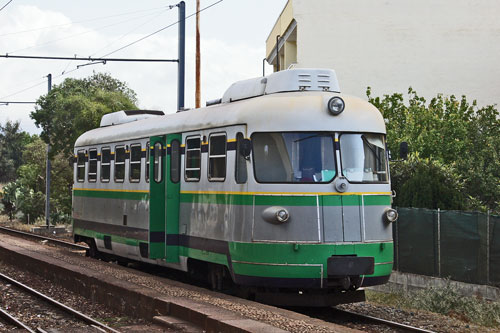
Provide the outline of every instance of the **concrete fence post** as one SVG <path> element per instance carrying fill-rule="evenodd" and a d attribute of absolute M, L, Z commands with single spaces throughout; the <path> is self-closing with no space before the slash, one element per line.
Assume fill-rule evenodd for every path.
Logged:
<path fill-rule="evenodd" d="M 488 285 L 490 282 L 490 211 L 488 208 L 487 212 L 486 227 L 486 281 Z"/>
<path fill-rule="evenodd" d="M 441 277 L 441 229 L 440 212 L 440 208 L 438 208 L 437 211 L 437 251 L 438 271 L 438 277 Z"/>

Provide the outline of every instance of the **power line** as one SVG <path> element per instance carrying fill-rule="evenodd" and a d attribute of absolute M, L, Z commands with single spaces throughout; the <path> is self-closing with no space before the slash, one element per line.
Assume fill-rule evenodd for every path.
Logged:
<path fill-rule="evenodd" d="M 65 60 L 88 61 L 93 62 L 98 61 L 102 61 L 105 63 L 109 61 L 112 62 L 178 62 L 178 59 L 155 59 L 133 58 L 115 58 L 93 57 L 68 57 L 46 56 L 30 56 L 12 55 L 6 54 L 4 55 L 0 55 L 0 58 L 30 59 L 47 60 Z"/>
<path fill-rule="evenodd" d="M 119 14 L 100 17 L 89 19 L 83 20 L 67 23 L 48 26 L 29 29 L 20 31 L 4 33 L 5 34 L 0 34 L 0 37 L 30 32 L 42 30 L 59 27 L 68 26 L 75 24 L 96 21 L 117 17 L 128 15 L 145 12 L 161 9 L 167 8 L 170 6 L 160 6 L 162 7 L 157 7 L 143 10 L 127 12 Z M 145 16 L 140 16 L 143 17 Z"/>
<path fill-rule="evenodd" d="M 2 10 L 14 0 L 11 0 L 7 2 L 4 6 L 0 8 L 0 12 Z"/>
<path fill-rule="evenodd" d="M 8 106 L 10 104 L 36 104 L 36 102 L 28 101 L 0 101 L 0 106 Z"/>
<path fill-rule="evenodd" d="M 157 13 L 150 13 L 145 15 L 144 15 L 130 19 L 128 19 L 102 26 L 96 29 L 91 29 L 83 31 L 78 33 L 63 37 L 38 44 L 33 45 L 12 51 L 8 52 L 11 53 L 15 53 L 33 48 L 44 46 L 55 43 L 60 41 L 69 39 L 78 36 L 86 34 L 104 29 L 125 23 L 129 23 L 131 20 L 135 20 L 150 16 L 155 14 Z"/>
<path fill-rule="evenodd" d="M 177 21 L 160 29 L 141 38 L 124 46 L 102 56 L 104 57 L 108 56 L 126 48 L 135 44 L 158 33 L 166 29 L 179 23 L 179 21 Z M 223 1 L 224 0 L 220 0 L 186 17 L 186 19 L 187 19 L 195 15 L 197 14 L 195 13 L 201 12 L 214 6 Z"/>

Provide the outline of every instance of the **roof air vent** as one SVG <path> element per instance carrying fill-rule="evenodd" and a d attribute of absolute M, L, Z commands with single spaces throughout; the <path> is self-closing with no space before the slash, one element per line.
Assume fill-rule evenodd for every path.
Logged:
<path fill-rule="evenodd" d="M 159 116 L 164 116 L 164 111 L 148 110 L 123 110 L 115 112 L 106 114 L 101 118 L 100 127 L 110 126 L 144 119 Z"/>

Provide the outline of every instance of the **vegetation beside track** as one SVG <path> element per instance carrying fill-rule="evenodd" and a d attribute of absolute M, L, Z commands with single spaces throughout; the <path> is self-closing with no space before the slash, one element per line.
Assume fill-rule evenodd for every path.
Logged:
<path fill-rule="evenodd" d="M 427 289 L 418 290 L 414 290 L 406 292 L 397 291 L 389 293 L 385 293 L 372 290 L 366 290 L 366 296 L 368 302 L 400 308 L 413 311 L 427 311 L 441 314 L 455 318 L 464 322 L 471 323 L 482 326 L 494 328 L 500 328 L 500 303 L 488 301 L 477 297 L 466 297 L 458 293 L 456 289 L 448 283 L 445 287 L 441 288 L 432 287 Z"/>

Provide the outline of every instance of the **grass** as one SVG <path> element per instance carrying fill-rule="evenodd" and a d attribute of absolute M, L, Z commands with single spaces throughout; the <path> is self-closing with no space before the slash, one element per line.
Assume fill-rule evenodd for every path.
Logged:
<path fill-rule="evenodd" d="M 483 326 L 496 328 L 500 327 L 500 302 L 492 302 L 476 297 L 467 297 L 462 295 L 457 292 L 456 288 L 447 283 L 445 287 L 439 288 L 433 287 L 426 289 L 405 292 L 383 293 L 371 290 L 366 291 L 367 300 L 374 303 L 382 304 L 410 310 L 424 310 L 449 316 L 459 319 L 463 321 Z"/>

